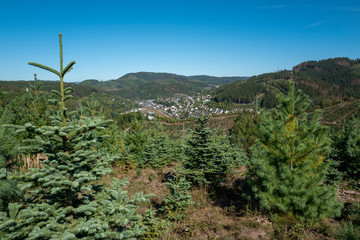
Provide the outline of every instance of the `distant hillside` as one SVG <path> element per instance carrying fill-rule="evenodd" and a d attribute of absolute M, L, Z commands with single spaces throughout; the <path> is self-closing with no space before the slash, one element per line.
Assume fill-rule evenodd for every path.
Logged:
<path fill-rule="evenodd" d="M 159 80 L 135 86 L 130 88 L 122 89 L 116 92 L 120 96 L 125 98 L 154 99 L 160 97 L 171 97 L 177 94 L 181 94 L 194 95 L 197 93 L 201 92 L 201 89 L 210 90 L 208 84 L 202 82 L 188 81 L 181 81 L 170 79 L 164 80 Z"/>
<path fill-rule="evenodd" d="M 25 88 L 29 88 L 31 81 L 23 81 L 19 80 L 21 81 L 0 81 L 0 91 L 5 91 L 11 94 L 15 95 L 23 93 L 27 89 Z M 100 93 L 104 93 L 104 90 L 100 88 L 96 87 L 88 86 L 84 86 L 73 83 L 65 83 L 65 87 L 72 87 L 74 90 L 74 95 L 77 96 L 82 97 L 89 96 L 92 94 Z M 60 91 L 59 82 L 57 81 L 40 81 L 42 85 L 40 90 L 44 91 L 48 91 L 50 92 L 54 89 Z"/>
<path fill-rule="evenodd" d="M 192 95 L 198 93 L 202 90 L 209 90 L 223 84 L 242 79 L 246 79 L 246 77 L 215 77 L 203 75 L 189 77 L 175 74 L 165 73 L 143 72 L 139 72 L 137 73 L 129 73 L 115 80 L 104 81 L 92 80 L 87 80 L 80 83 L 81 85 L 90 86 L 94 86 L 102 88 L 106 91 L 110 91 L 120 96 L 135 99 L 146 99 L 160 97 L 168 97 L 173 96 L 176 94 L 185 94 Z"/>
<path fill-rule="evenodd" d="M 209 84 L 216 85 L 221 85 L 230 83 L 235 81 L 242 80 L 246 80 L 250 77 L 216 77 L 204 75 L 197 75 L 195 76 L 188 76 L 189 79 L 197 80 L 205 82 Z"/>
<path fill-rule="evenodd" d="M 72 94 L 74 98 L 70 99 L 67 103 L 67 107 L 71 110 L 77 109 L 80 105 L 89 107 L 100 112 L 108 118 L 116 119 L 118 117 L 124 112 L 140 106 L 133 101 L 116 96 L 111 92 L 107 92 L 100 88 L 81 85 L 73 83 L 65 83 L 65 87 L 71 87 L 75 90 Z M 0 108 L 14 100 L 21 102 L 28 98 L 25 96 L 31 96 L 33 93 L 29 85 L 34 81 L 0 81 Z M 41 85 L 40 91 L 43 98 L 53 98 L 52 90 L 56 90 L 60 91 L 60 85 L 58 81 L 40 81 Z"/>
<path fill-rule="evenodd" d="M 297 87 L 301 89 L 312 98 L 315 104 L 323 107 L 331 105 L 343 100 L 354 99 L 360 98 L 360 59 L 354 60 L 346 58 L 336 58 L 317 61 L 310 61 L 304 62 L 296 66 L 291 70 L 285 70 L 277 72 L 263 74 L 249 78 L 247 81 L 236 81 L 222 86 L 213 92 L 215 101 L 222 102 L 226 101 L 238 103 L 253 103 L 258 95 L 260 103 L 263 107 L 273 107 L 277 105 L 276 98 L 277 93 L 282 92 L 287 90 L 289 79 L 294 79 Z"/>

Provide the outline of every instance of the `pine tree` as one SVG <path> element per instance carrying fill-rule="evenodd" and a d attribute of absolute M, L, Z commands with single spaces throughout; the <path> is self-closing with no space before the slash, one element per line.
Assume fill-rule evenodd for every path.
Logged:
<path fill-rule="evenodd" d="M 75 63 L 74 61 L 63 69 L 62 64 L 62 48 L 61 33 L 60 38 L 60 72 L 40 64 L 32 63 L 31 64 L 57 74 L 60 78 L 61 92 L 54 92 L 60 97 L 60 101 L 52 101 L 60 104 L 60 114 L 52 116 L 52 126 L 37 127 L 30 123 L 20 126 L 7 126 L 17 129 L 17 132 L 30 132 L 37 137 L 26 141 L 26 149 L 34 153 L 43 153 L 47 158 L 42 161 L 43 169 L 33 169 L 28 173 L 21 176 L 22 184 L 21 190 L 25 192 L 23 202 L 8 204 L 9 214 L 0 213 L 0 239 L 131 239 L 142 234 L 146 228 L 141 225 L 141 216 L 136 213 L 137 203 L 147 201 L 150 196 L 139 193 L 129 199 L 127 192 L 121 188 L 128 183 L 125 179 L 121 181 L 115 179 L 110 188 L 98 184 L 98 180 L 104 175 L 112 171 L 107 165 L 114 159 L 106 153 L 101 153 L 96 149 L 106 136 L 101 136 L 95 133 L 104 129 L 112 121 L 106 121 L 99 118 L 80 117 L 66 111 L 65 101 L 70 98 L 71 89 L 63 89 L 63 77 Z"/>
<path fill-rule="evenodd" d="M 260 136 L 252 150 L 252 155 L 248 173 L 249 185 L 252 186 L 253 193 L 263 211 L 269 211 L 274 213 L 289 214 L 295 216 L 298 220 L 315 223 L 326 217 L 332 217 L 340 213 L 341 205 L 336 199 L 337 195 L 336 187 L 325 184 L 328 171 L 328 165 L 325 158 L 330 154 L 330 141 L 327 130 L 319 121 L 321 113 L 317 111 L 310 120 L 305 112 L 311 100 L 298 89 L 297 93 L 294 88 L 294 82 L 292 82 L 287 96 L 279 96 L 279 110 L 275 110 L 272 115 L 269 111 L 264 114 L 259 128 Z"/>
<path fill-rule="evenodd" d="M 344 124 L 341 130 L 333 134 L 333 149 L 332 156 L 338 164 L 338 169 L 344 174 L 346 179 L 358 181 L 360 178 L 360 129 L 359 131 L 360 123 L 360 118 L 357 112 L 352 115 L 349 121 Z"/>

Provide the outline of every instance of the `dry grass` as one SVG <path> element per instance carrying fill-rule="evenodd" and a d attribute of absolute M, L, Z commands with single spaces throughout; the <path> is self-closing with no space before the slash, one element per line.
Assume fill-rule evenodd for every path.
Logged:
<path fill-rule="evenodd" d="M 195 204 L 190 207 L 187 212 L 188 217 L 185 220 L 176 222 L 172 225 L 169 231 L 161 239 L 166 240 L 175 239 L 173 240 L 182 239 L 221 239 L 225 240 L 246 239 L 269 239 L 269 234 L 268 226 L 257 222 L 256 220 L 237 217 L 233 214 L 229 214 L 227 210 L 219 206 L 210 198 L 208 189 L 204 188 L 196 189 L 191 191 Z"/>
<path fill-rule="evenodd" d="M 159 238 L 161 240 L 183 240 L 187 239 L 200 240 L 204 239 L 231 240 L 235 240 L 240 239 L 244 240 L 267 239 L 276 239 L 274 232 L 274 226 L 266 216 L 262 216 L 259 212 L 249 210 L 248 215 L 233 206 L 238 204 L 233 198 L 229 196 L 239 190 L 236 186 L 236 181 L 243 178 L 243 171 L 239 171 L 227 180 L 229 181 L 223 185 L 222 192 L 208 194 L 210 191 L 206 187 L 190 190 L 194 203 L 186 212 L 187 218 L 173 223 L 168 227 L 168 231 Z M 155 208 L 161 204 L 165 195 L 169 192 L 163 182 L 163 174 L 172 169 L 168 168 L 157 171 L 148 168 L 140 170 L 132 169 L 126 171 L 121 167 L 114 167 L 113 173 L 106 176 L 101 180 L 104 184 L 108 185 L 114 177 L 119 179 L 128 178 L 129 184 L 123 189 L 128 191 L 129 195 L 142 191 L 146 194 L 157 194 L 152 200 L 152 204 Z M 309 240 L 316 239 L 333 239 L 331 236 L 338 226 L 337 222 L 326 220 L 318 228 L 308 229 L 304 229 L 305 239 Z M 141 205 L 138 213 L 144 214 L 145 210 L 149 207 L 149 203 Z"/>
<path fill-rule="evenodd" d="M 39 154 L 35 155 L 21 155 L 17 157 L 17 158 L 12 161 L 21 163 L 20 164 L 20 166 L 15 170 L 18 171 L 23 172 L 27 172 L 32 168 L 43 168 L 42 164 L 41 164 L 43 159 L 44 160 L 48 158 L 43 154 Z"/>
<path fill-rule="evenodd" d="M 134 170 L 136 169 L 132 169 L 127 171 L 123 170 L 123 167 L 115 166 L 112 173 L 105 176 L 101 179 L 102 184 L 109 186 L 113 179 L 116 178 L 121 180 L 125 178 L 128 180 L 129 184 L 122 188 L 126 190 L 130 196 L 134 195 L 135 193 L 142 192 L 145 194 L 155 194 L 155 196 L 151 198 L 151 204 L 155 206 L 159 206 L 162 202 L 164 197 L 168 192 L 167 188 L 162 182 L 162 173 L 149 168 Z M 138 213 L 143 215 L 148 208 L 150 203 L 143 203 L 139 205 Z"/>

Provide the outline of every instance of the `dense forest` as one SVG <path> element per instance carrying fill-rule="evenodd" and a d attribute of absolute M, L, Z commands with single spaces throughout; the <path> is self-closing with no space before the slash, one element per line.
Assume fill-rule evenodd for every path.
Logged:
<path fill-rule="evenodd" d="M 181 94 L 194 95 L 201 92 L 203 90 L 209 90 L 223 84 L 230 83 L 234 81 L 247 79 L 247 77 L 218 77 L 202 75 L 192 76 L 188 76 L 166 73 L 142 72 L 136 73 L 129 73 L 115 80 L 104 81 L 92 80 L 86 80 L 81 82 L 80 85 L 95 87 L 97 87 L 121 97 L 132 99 L 154 99 L 160 97 L 171 97 L 177 94 Z"/>
<path fill-rule="evenodd" d="M 236 81 L 232 83 L 224 85 L 213 91 L 214 99 L 219 102 L 225 101 L 239 103 L 250 103 L 255 101 L 258 97 L 262 96 L 258 103 L 267 108 L 272 108 L 278 105 L 276 94 L 283 93 L 288 89 L 288 79 L 294 79 L 296 87 L 304 91 L 312 100 L 314 105 L 322 108 L 339 102 L 345 100 L 360 98 L 360 86 L 359 82 L 360 76 L 360 59 L 354 60 L 346 58 L 335 58 L 318 61 L 310 61 L 302 63 L 296 66 L 291 70 L 284 70 L 272 73 L 263 74 L 249 78 L 247 81 Z"/>
<path fill-rule="evenodd" d="M 126 106 L 133 104 L 119 97 L 91 88 L 89 93 L 76 93 L 77 88 L 64 84 L 64 76 L 76 66 L 74 60 L 63 68 L 62 37 L 60 33 L 60 71 L 41 64 L 29 62 L 32 66 L 52 72 L 59 77 L 59 85 L 50 92 L 42 90 L 42 83 L 35 77 L 33 82 L 27 82 L 28 91 L 11 99 L 1 88 L 0 127 L 0 239 L 224 239 L 360 239 L 360 135 L 359 131 L 360 113 L 356 110 L 336 131 L 322 124 L 323 111 L 313 109 L 318 100 L 307 90 L 300 87 L 319 71 L 319 78 L 329 79 L 338 74 L 344 76 L 342 80 L 335 77 L 331 84 L 354 91 L 340 91 L 335 87 L 328 90 L 337 98 L 358 98 L 354 82 L 348 82 L 349 74 L 357 74 L 359 61 L 343 59 L 304 63 L 291 70 L 251 78 L 245 82 L 252 88 L 245 90 L 243 96 L 236 98 L 230 94 L 226 101 L 247 102 L 259 100 L 264 106 L 266 101 L 272 109 L 265 108 L 258 113 L 254 111 L 246 111 L 238 113 L 234 124 L 229 131 L 211 128 L 211 118 L 203 115 L 193 119 L 191 126 L 181 123 L 181 131 L 171 135 L 166 129 L 173 123 L 157 120 L 149 121 L 140 114 L 121 114 L 120 104 Z M 241 91 L 242 82 L 234 82 L 233 88 Z M 226 86 L 219 89 L 218 101 L 222 93 Z M 330 76 L 320 73 L 326 70 Z"/>

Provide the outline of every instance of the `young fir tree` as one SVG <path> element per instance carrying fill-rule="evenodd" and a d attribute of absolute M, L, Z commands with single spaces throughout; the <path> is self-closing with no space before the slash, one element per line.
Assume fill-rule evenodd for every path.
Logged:
<path fill-rule="evenodd" d="M 17 187 L 18 182 L 14 180 L 12 175 L 10 171 L 14 164 L 17 154 L 17 149 L 21 144 L 19 140 L 13 132 L 6 128 L 0 127 L 0 211 L 8 212 L 8 203 L 19 200 L 22 196 L 22 192 Z M 10 113 L 6 107 L 3 111 L 0 110 L 1 114 L 0 121 L 0 125 L 3 125 L 5 123 L 11 122 L 12 116 L 11 111 Z"/>
<path fill-rule="evenodd" d="M 183 169 L 175 170 L 174 176 L 170 177 L 165 184 L 169 189 L 171 193 L 164 197 L 164 204 L 161 209 L 166 215 L 168 219 L 173 221 L 183 219 L 186 217 L 185 210 L 189 208 L 193 204 L 192 197 L 189 191 L 191 187 L 191 182 L 187 181 L 185 176 L 183 174 Z"/>
<path fill-rule="evenodd" d="M 142 121 L 140 120 L 134 119 L 132 122 L 130 127 L 126 133 L 124 137 L 125 152 L 123 155 L 125 158 L 130 160 L 132 164 L 138 165 L 138 164 L 142 162 L 141 158 L 142 159 L 144 155 L 144 147 L 146 144 L 149 138 L 149 132 L 144 129 L 144 125 Z"/>
<path fill-rule="evenodd" d="M 244 152 L 239 149 L 235 150 L 229 143 L 228 139 L 222 139 L 222 141 L 218 141 L 214 138 L 213 131 L 208 128 L 208 118 L 202 116 L 197 119 L 197 125 L 186 145 L 184 167 L 186 175 L 190 182 L 195 185 L 200 185 L 206 183 L 215 184 L 223 179 L 229 171 L 240 163 L 245 156 Z"/>
<path fill-rule="evenodd" d="M 23 201 L 9 204 L 9 215 L 5 212 L 0 213 L 0 239 L 69 239 L 132 239 L 142 234 L 146 228 L 141 224 L 141 216 L 136 214 L 137 202 L 147 201 L 150 196 L 144 196 L 141 192 L 130 198 L 122 188 L 128 182 L 124 180 L 115 180 L 109 188 L 103 186 L 97 182 L 104 175 L 112 171 L 107 165 L 113 159 L 105 153 L 99 153 L 96 148 L 98 142 L 103 141 L 104 137 L 93 133 L 103 129 L 110 121 L 105 121 L 100 118 L 89 118 L 85 116 L 79 118 L 67 112 L 65 102 L 69 97 L 70 89 L 64 89 L 63 78 L 75 62 L 73 61 L 63 69 L 62 60 L 62 44 L 60 33 L 60 71 L 35 63 L 30 64 L 51 71 L 60 77 L 61 92 L 55 92 L 60 98 L 60 115 L 54 115 L 51 126 L 37 127 L 29 123 L 24 126 L 12 126 L 19 132 L 25 131 L 33 133 L 36 137 L 27 141 L 28 145 L 27 149 L 34 153 L 43 153 L 47 158 L 42 161 L 43 169 L 33 169 L 28 173 L 21 176 L 23 184 L 21 189 L 25 192 Z"/>
<path fill-rule="evenodd" d="M 169 165 L 173 159 L 173 154 L 169 140 L 166 134 L 157 128 L 155 132 L 154 130 L 150 135 L 149 138 L 144 147 L 144 151 L 143 156 L 140 160 L 139 164 L 141 168 L 142 167 L 148 166 L 154 169 L 157 169 Z"/>
<path fill-rule="evenodd" d="M 299 90 L 295 92 L 294 82 L 292 82 L 287 96 L 279 96 L 280 107 L 272 113 L 268 112 L 264 114 L 259 129 L 259 138 L 252 149 L 252 157 L 249 166 L 248 174 L 249 184 L 252 188 L 253 193 L 263 211 L 269 211 L 275 213 L 294 215 L 298 220 L 315 223 L 326 217 L 332 217 L 340 213 L 341 205 L 337 200 L 336 186 L 325 184 L 328 171 L 328 165 L 325 159 L 330 153 L 330 141 L 327 130 L 320 122 L 320 112 L 316 112 L 310 120 L 305 112 L 310 102 L 309 98 Z"/>

